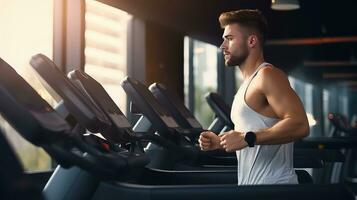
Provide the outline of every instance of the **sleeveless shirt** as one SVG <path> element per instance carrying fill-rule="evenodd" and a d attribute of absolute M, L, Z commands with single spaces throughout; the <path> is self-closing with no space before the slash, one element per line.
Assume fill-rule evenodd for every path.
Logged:
<path fill-rule="evenodd" d="M 253 147 L 247 147 L 236 152 L 238 163 L 237 169 L 238 181 L 238 185 L 274 184 L 298 184 L 297 177 L 293 168 L 293 143 L 286 143 L 288 144 L 270 145 L 256 145 Z M 280 120 L 278 119 L 265 116 L 257 112 L 248 106 L 245 100 L 245 94 L 252 80 L 257 74 L 260 69 L 267 65 L 271 65 L 268 63 L 262 63 L 251 76 L 244 81 L 234 98 L 231 113 L 231 118 L 234 124 L 234 130 L 240 132 L 256 131 L 263 129 L 270 128 Z"/>

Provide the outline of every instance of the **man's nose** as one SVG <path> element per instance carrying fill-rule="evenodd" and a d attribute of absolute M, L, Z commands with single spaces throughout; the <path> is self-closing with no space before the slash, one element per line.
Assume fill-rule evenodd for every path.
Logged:
<path fill-rule="evenodd" d="M 220 46 L 220 49 L 224 50 L 225 48 L 226 50 L 226 46 L 224 40 Z"/>

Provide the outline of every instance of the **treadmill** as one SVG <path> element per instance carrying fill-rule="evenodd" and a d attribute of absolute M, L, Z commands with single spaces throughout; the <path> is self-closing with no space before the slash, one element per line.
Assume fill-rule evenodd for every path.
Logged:
<path fill-rule="evenodd" d="M 122 113 L 101 85 L 86 73 L 82 71 L 78 70 L 74 70 L 67 75 L 72 82 L 82 93 L 87 95 L 92 101 L 106 113 L 112 113 L 114 112 L 121 117 L 119 118 L 124 118 Z M 297 160 L 296 158 L 295 167 L 305 168 L 308 167 L 322 168 L 323 164 L 321 160 L 311 157 L 307 154 L 299 156 Z M 160 152 L 154 151 L 153 154 L 150 150 L 146 153 L 151 153 L 152 162 L 155 162 L 155 164 L 150 163 L 150 167 L 157 168 L 172 169 L 167 166 L 167 159 L 163 159 L 160 155 L 164 154 L 171 157 L 173 156 Z M 233 169 L 230 171 L 236 173 L 236 156 L 232 157 L 220 157 L 219 168 L 221 171 L 225 169 L 228 173 L 229 167 Z M 312 180 L 306 171 L 298 170 L 297 173 L 301 183 L 311 182 Z M 180 170 L 192 170 L 197 168 L 191 168 L 193 166 L 181 165 Z M 195 127 L 191 129 L 198 130 L 195 132 L 202 132 L 202 128 L 195 128 Z M 201 170 L 212 170 L 212 168 L 199 168 Z M 129 128 L 119 124 L 117 127 L 124 128 Z M 142 119 L 136 126 L 136 127 L 140 126 L 140 122 L 142 122 Z M 113 113 L 108 116 L 109 117 L 113 116 Z M 210 161 L 206 161 L 207 164 Z M 198 126 L 200 124 L 197 122 Z M 160 165 L 156 164 L 160 163 Z M 215 167 L 218 165 L 214 165 Z"/>
<path fill-rule="evenodd" d="M 93 191 L 86 192 L 84 185 L 89 186 L 91 182 L 95 189 L 98 184 L 98 179 L 113 179 L 117 180 L 126 179 L 130 171 L 137 168 L 142 168 L 149 162 L 149 158 L 144 154 L 123 149 L 119 152 L 110 150 L 106 141 L 92 135 L 85 136 L 78 133 L 77 129 L 70 126 L 46 101 L 42 99 L 32 87 L 9 65 L 0 58 L 0 99 L 0 112 L 10 125 L 12 125 L 22 137 L 34 145 L 41 147 L 60 165 L 55 172 L 77 172 L 75 173 L 63 173 L 57 178 L 52 176 L 50 180 L 47 184 L 43 192 L 44 199 L 87 199 L 92 195 Z M 82 177 L 83 172 L 88 172 L 96 175 L 95 179 L 93 178 L 85 179 L 82 184 L 78 185 L 79 177 Z M 22 169 L 18 166 L 14 166 L 11 170 L 17 170 Z M 1 166 L 5 166 L 11 159 L 5 161 Z M 3 155 L 0 159 L 8 158 Z M 3 152 L 10 155 L 10 152 Z M 6 178 L 7 174 L 1 177 Z M 20 175 L 15 175 L 15 179 Z M 7 186 L 11 186 L 11 181 Z M 22 187 L 27 185 L 19 185 Z"/>
<path fill-rule="evenodd" d="M 193 129 L 200 130 L 200 132 L 204 132 L 202 126 L 190 111 L 186 107 L 180 99 L 168 91 L 165 86 L 159 83 L 153 83 L 149 88 L 152 94 L 154 95 L 158 102 L 166 108 L 180 125 L 182 127 L 189 129 Z M 322 168 L 324 163 L 316 150 L 307 150 L 294 150 L 294 168 Z M 234 126 L 230 119 L 227 115 L 221 114 L 219 115 L 223 117 L 217 117 L 210 126 L 209 130 L 213 132 L 218 133 L 234 129 Z M 214 101 L 219 104 L 220 109 L 215 109 L 219 112 L 230 113 L 229 107 L 223 102 Z M 235 152 L 229 153 L 224 152 L 223 155 L 232 157 L 236 160 Z M 210 101 L 210 106 L 217 106 L 213 105 Z M 211 97 L 215 99 L 215 96 Z"/>
<path fill-rule="evenodd" d="M 200 123 L 196 118 L 191 112 L 191 111 L 187 109 L 183 102 L 175 95 L 174 94 L 169 92 L 163 84 L 158 83 L 154 83 L 149 86 L 150 93 L 151 92 L 156 99 L 162 106 L 166 108 L 166 109 L 180 126 L 181 127 L 187 129 L 196 130 L 201 133 L 201 132 L 205 131 Z M 216 129 L 214 126 L 210 126 L 209 130 L 215 133 L 219 133 L 222 131 L 220 127 L 220 129 Z"/>
<path fill-rule="evenodd" d="M 204 130 L 199 127 L 187 127 L 183 128 L 178 125 L 168 110 L 164 107 L 164 103 L 157 101 L 151 92 L 140 82 L 129 77 L 126 77 L 122 82 L 122 86 L 135 105 L 144 115 L 139 120 L 137 124 L 140 124 L 143 119 L 149 120 L 149 124 L 152 125 L 156 131 L 157 129 L 159 134 L 163 134 L 171 130 L 175 130 L 176 134 L 190 139 L 190 145 L 197 149 L 199 148 L 196 142 L 198 135 Z M 156 146 L 152 146 L 152 150 L 154 150 Z M 317 167 L 321 166 L 318 162 Z M 212 152 L 204 152 L 209 154 Z M 192 116 L 190 120 L 194 119 Z M 145 124 L 148 124 L 146 121 Z"/>
<path fill-rule="evenodd" d="M 84 72 L 79 70 L 75 70 L 67 74 L 69 78 L 73 83 L 82 93 L 87 95 L 89 99 L 91 99 L 97 106 L 102 108 L 103 111 L 108 111 L 104 113 L 114 112 L 121 116 L 124 116 L 119 109 L 101 85 L 96 81 Z M 298 155 L 297 154 L 298 158 L 295 163 L 295 167 L 304 168 L 311 167 L 320 168 L 324 165 L 321 160 L 308 156 L 308 154 L 303 155 Z M 235 172 L 236 168 L 236 159 L 235 155 L 232 157 L 220 157 L 219 165 L 214 165 L 216 168 L 217 166 L 224 167 L 231 166 Z M 201 133 L 203 130 L 198 121 L 192 116 L 190 116 L 190 112 L 186 111 L 187 115 L 190 120 L 186 120 L 187 123 L 196 124 L 195 126 L 186 126 L 183 128 L 189 128 L 190 131 L 193 130 L 197 133 Z M 155 155 L 156 157 L 161 154 L 156 152 L 151 154 L 151 157 L 155 159 Z M 142 119 L 136 124 L 136 128 L 137 127 L 141 126 Z M 119 124 L 118 127 L 125 128 L 129 128 Z M 162 168 L 165 163 L 160 166 L 156 165 L 155 167 L 158 168 L 158 167 Z M 226 152 L 220 153 L 225 156 L 228 154 Z M 303 176 L 303 172 L 299 171 L 297 172 L 300 173 L 300 176 Z M 144 131 L 154 130 L 149 128 Z M 162 163 L 159 159 L 154 160 Z M 190 168 L 186 166 L 186 169 L 190 169 Z M 186 121 L 184 119 L 180 121 Z M 109 118 L 112 114 L 108 116 Z M 113 124 L 115 123 L 113 119 Z M 207 163 L 211 161 L 206 161 Z M 207 170 L 206 168 L 202 170 Z M 181 109 L 180 110 L 186 110 Z"/>
<path fill-rule="evenodd" d="M 335 175 L 336 176 L 340 175 L 340 177 L 331 177 L 334 178 L 344 178 L 349 182 L 353 183 L 357 183 L 357 175 L 356 170 L 357 154 L 356 150 L 357 146 L 353 148 L 342 150 L 346 156 L 346 162 L 342 164 L 344 166 L 340 166 L 342 173 L 337 175 L 333 174 L 333 176 Z M 332 137 L 340 136 L 355 137 L 357 136 L 357 128 L 353 128 L 349 126 L 347 119 L 343 115 L 335 113 L 328 113 L 328 118 L 332 125 Z"/>
<path fill-rule="evenodd" d="M 345 136 L 356 137 L 357 135 L 357 128 L 350 127 L 348 122 L 346 118 L 343 115 L 335 113 L 329 113 L 328 116 L 329 121 L 330 121 L 333 126 L 332 136 Z"/>
<path fill-rule="evenodd" d="M 178 97 L 169 91 L 163 84 L 159 83 L 154 83 L 149 86 L 149 89 L 154 96 L 160 104 L 167 108 L 167 109 L 179 124 L 181 127 L 188 128 L 200 129 L 202 133 L 203 129 L 202 126 L 196 118 L 191 112 Z M 215 119 L 211 124 L 208 129 L 209 130 L 217 134 L 234 129 L 234 124 L 228 119 L 215 118 Z M 229 108 L 223 105 L 222 109 L 226 109 L 225 113 L 226 112 L 230 112 Z"/>
<path fill-rule="evenodd" d="M 84 90 L 80 84 L 79 79 L 88 82 L 90 76 L 73 72 L 68 75 L 72 78 L 72 82 L 62 74 L 51 60 L 43 55 L 37 55 L 32 57 L 31 64 L 33 67 L 44 80 L 48 87 L 52 88 L 59 96 L 63 98 L 63 103 L 68 110 L 78 122 L 78 125 L 83 125 L 85 129 L 88 124 L 92 125 L 91 129 L 103 134 L 109 144 L 121 148 L 125 148 L 129 147 L 131 150 L 135 146 L 134 150 L 143 153 L 141 141 L 152 141 L 159 145 L 163 153 L 169 159 L 162 159 L 160 153 L 157 157 L 156 152 L 150 154 L 147 150 L 144 154 L 149 155 L 151 161 L 147 166 L 147 171 L 144 173 L 153 174 L 160 174 L 160 176 L 171 177 L 179 180 L 204 181 L 207 183 L 236 183 L 236 169 L 230 169 L 220 170 L 212 169 L 204 171 L 200 171 L 193 169 L 181 171 L 173 170 L 171 165 L 179 160 L 185 162 L 196 162 L 198 159 L 205 158 L 207 155 L 199 151 L 182 146 L 177 143 L 153 133 L 134 132 L 126 118 L 102 87 L 101 85 L 96 82 L 91 81 L 89 85 L 92 90 Z M 100 121 L 110 121 L 99 127 L 94 126 L 88 121 L 94 119 L 95 113 L 91 111 L 98 107 L 97 113 L 104 113 L 98 117 L 102 117 Z M 84 107 L 87 112 L 93 119 L 84 117 L 83 111 L 79 111 Z M 118 134 L 123 136 L 112 136 Z M 219 160 L 223 162 L 224 158 Z M 164 151 L 161 147 L 165 147 Z M 76 76 L 78 79 L 74 80 Z"/>
<path fill-rule="evenodd" d="M 145 155 L 126 151 L 116 152 L 97 144 L 103 144 L 101 140 L 92 140 L 92 136 L 87 140 L 71 128 L 68 123 L 43 100 L 7 63 L 0 59 L 0 97 L 0 111 L 3 117 L 27 140 L 35 145 L 43 148 L 62 166 L 72 170 L 78 168 L 81 173 L 62 175 L 62 180 L 54 184 L 56 178 L 52 176 L 49 181 L 57 192 L 55 196 L 43 191 L 46 199 L 105 199 L 109 198 L 128 199 L 180 199 L 195 198 L 216 199 L 220 198 L 231 199 L 241 198 L 260 199 L 314 199 L 318 198 L 331 199 L 354 199 L 353 195 L 346 186 L 341 184 L 325 185 L 286 185 L 264 186 L 244 186 L 238 187 L 234 185 L 191 185 L 187 182 L 180 185 L 159 185 L 134 183 L 126 180 L 129 172 L 145 165 L 147 160 Z M 99 187 L 83 187 L 89 185 L 89 181 L 95 184 L 95 180 L 107 180 L 101 182 Z M 82 175 L 89 177 L 83 181 Z M 68 190 L 62 190 L 66 185 Z"/>

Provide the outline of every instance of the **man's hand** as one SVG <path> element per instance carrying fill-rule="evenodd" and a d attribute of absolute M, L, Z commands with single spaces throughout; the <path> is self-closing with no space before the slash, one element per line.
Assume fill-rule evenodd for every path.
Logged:
<path fill-rule="evenodd" d="M 244 134 L 240 132 L 237 132 L 232 130 L 228 132 L 227 132 L 222 136 L 220 138 L 220 144 L 226 152 L 234 152 L 232 151 L 240 150 L 248 146 L 247 142 L 244 139 Z"/>
<path fill-rule="evenodd" d="M 199 143 L 201 150 L 205 151 L 209 151 L 218 149 L 222 148 L 220 145 L 220 137 L 218 136 L 214 133 L 210 131 L 206 131 L 201 133 L 198 142 L 199 140 Z"/>

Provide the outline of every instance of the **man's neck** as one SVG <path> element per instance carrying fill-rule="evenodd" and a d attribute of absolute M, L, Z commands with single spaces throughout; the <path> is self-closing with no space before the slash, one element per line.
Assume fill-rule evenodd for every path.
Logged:
<path fill-rule="evenodd" d="M 246 60 L 239 66 L 239 68 L 242 74 L 244 80 L 251 76 L 255 71 L 264 61 L 263 55 L 261 54 L 258 56 L 253 56 L 255 55 L 248 56 Z"/>

